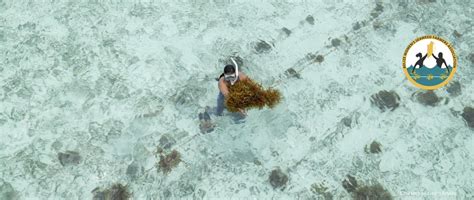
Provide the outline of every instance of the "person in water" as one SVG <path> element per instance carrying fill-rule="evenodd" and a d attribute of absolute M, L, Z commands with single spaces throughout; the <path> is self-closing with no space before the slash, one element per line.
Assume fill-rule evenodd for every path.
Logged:
<path fill-rule="evenodd" d="M 418 68 L 420 68 L 424 66 L 423 63 L 427 56 L 427 54 L 424 56 L 423 57 L 421 53 L 419 53 L 415 55 L 417 56 L 415 57 L 419 57 L 418 61 L 417 61 L 413 67 L 412 72 L 413 73 L 417 65 L 420 67 Z"/>
<path fill-rule="evenodd" d="M 224 68 L 224 72 L 219 76 L 218 81 L 219 94 L 218 95 L 217 102 L 216 115 L 217 115 L 221 116 L 225 108 L 225 107 L 224 103 L 225 99 L 229 93 L 228 87 L 232 86 L 233 85 L 237 82 L 241 80 L 245 80 L 250 79 L 242 72 L 235 69 L 237 68 L 233 65 L 226 65 Z M 246 112 L 242 109 L 241 108 L 240 113 L 245 116 Z"/>
<path fill-rule="evenodd" d="M 449 74 L 450 71 L 448 65 L 446 63 L 445 58 L 444 60 L 443 55 L 441 51 L 440 53 L 439 51 L 438 56 L 437 58 L 433 53 L 432 55 L 436 60 L 437 66 L 441 68 L 443 64 L 445 65 L 448 71 Z"/>
<path fill-rule="evenodd" d="M 216 79 L 218 82 L 219 93 L 217 99 L 217 107 L 214 109 L 212 109 L 208 106 L 206 106 L 205 111 L 198 115 L 200 122 L 199 126 L 201 133 L 208 133 L 213 131 L 216 125 L 212 123 L 209 113 L 212 113 L 218 116 L 222 116 L 223 112 L 225 108 L 225 98 L 229 93 L 228 87 L 233 85 L 240 80 L 244 80 L 249 79 L 244 73 L 239 71 L 237 64 L 233 59 L 234 65 L 226 65 L 224 68 L 224 72 Z M 242 122 L 240 120 L 245 118 L 246 114 L 245 110 L 241 110 L 234 116 L 234 120 L 238 123 Z"/>

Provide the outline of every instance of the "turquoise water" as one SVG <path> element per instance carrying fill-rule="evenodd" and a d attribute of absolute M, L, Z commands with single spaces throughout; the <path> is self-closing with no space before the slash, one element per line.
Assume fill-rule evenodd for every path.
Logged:
<path fill-rule="evenodd" d="M 354 194 L 345 189 L 343 182 L 351 174 L 361 186 L 379 183 L 396 199 L 473 199 L 474 189 L 474 134 L 463 116 L 464 108 L 473 105 L 474 93 L 473 28 L 474 4 L 470 1 L 326 1 L 242 1 L 238 0 L 146 1 L 24 1 L 0 0 L 0 199 L 94 199 L 117 183 L 126 186 L 134 199 L 332 199 L 351 199 Z M 212 132 L 202 134 L 198 114 L 204 111 L 206 106 L 215 107 L 218 91 L 216 79 L 231 57 L 240 57 L 242 71 L 265 87 L 271 86 L 281 91 L 284 100 L 273 109 L 249 110 L 244 123 L 235 123 L 232 116 L 211 117 Z M 407 80 L 401 67 L 404 50 L 414 38 L 435 33 L 452 44 L 458 58 L 458 68 L 451 83 L 426 95 Z M 166 174 L 160 163 L 161 157 L 174 151 L 179 152 L 181 161 Z M 381 144 L 379 153 L 370 153 L 370 145 L 375 141 Z M 385 101 L 381 107 L 371 101 Z M 393 108 L 381 110 L 386 105 Z"/>

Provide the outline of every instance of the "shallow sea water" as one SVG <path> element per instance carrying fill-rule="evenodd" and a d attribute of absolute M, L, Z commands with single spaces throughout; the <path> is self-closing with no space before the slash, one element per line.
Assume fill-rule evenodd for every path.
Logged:
<path fill-rule="evenodd" d="M 380 183 L 396 199 L 474 199 L 474 133 L 461 116 L 464 107 L 473 106 L 474 50 L 473 20 L 474 4 L 470 1 L 415 0 L 411 1 L 230 1 L 226 0 L 160 1 L 0 1 L 0 199 L 92 199 L 96 188 L 106 188 L 115 183 L 127 185 L 133 199 L 321 199 L 325 196 L 311 187 L 320 184 L 336 199 L 350 199 L 351 195 L 341 185 L 347 174 L 354 176 L 360 184 Z M 244 123 L 235 124 L 229 116 L 211 117 L 216 126 L 212 133 L 200 134 L 198 115 L 207 106 L 215 106 L 218 92 L 216 79 L 231 56 L 239 56 L 242 62 L 241 70 L 267 88 L 272 86 L 282 92 L 283 100 L 275 109 L 250 110 Z M 458 57 L 458 69 L 452 81 L 459 83 L 461 89 L 455 94 L 448 92 L 449 85 L 434 92 L 440 100 L 433 106 L 422 104 L 415 96 L 421 92 L 406 79 L 401 68 L 403 52 L 412 39 L 427 34 L 435 34 L 451 42 Z M 158 167 L 157 147 L 180 152 L 182 161 L 166 175 Z M 393 91 L 399 96 L 399 107 L 383 112 L 371 102 L 371 96 L 382 90 Z M 279 167 L 289 178 L 284 188 L 273 188 L 269 181 L 270 172 Z M 62 166 L 57 155 L 68 151 L 77 152 L 81 158 L 78 163 Z M 363 149 L 374 140 L 380 142 L 382 153 L 369 155 Z"/>

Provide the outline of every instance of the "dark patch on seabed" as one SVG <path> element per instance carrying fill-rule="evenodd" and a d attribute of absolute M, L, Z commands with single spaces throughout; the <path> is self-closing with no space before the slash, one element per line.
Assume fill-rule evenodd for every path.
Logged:
<path fill-rule="evenodd" d="M 474 173 L 471 169 L 474 122 L 473 85 L 474 63 L 472 19 L 474 4 L 470 1 L 285 1 L 252 4 L 233 1 L 106 2 L 102 1 L 30 1 L 26 3 L 0 0 L 0 79 L 0 200 L 7 199 L 192 199 L 382 199 L 403 198 L 398 191 L 454 192 L 456 196 L 442 199 L 469 199 L 474 192 L 471 186 Z M 449 41 L 455 49 L 460 67 L 446 86 L 433 91 L 420 90 L 405 78 L 400 64 L 405 47 L 414 38 L 428 33 L 438 35 Z M 230 58 L 234 59 L 242 72 L 264 88 L 272 88 L 281 92 L 281 102 L 273 108 L 251 109 L 243 120 L 234 121 L 236 115 L 216 116 L 212 109 L 217 106 L 218 82 L 214 80 L 222 73 L 225 65 L 234 64 Z M 445 68 L 428 69 L 424 67 L 408 72 L 420 82 L 432 74 L 431 80 L 440 82 L 450 75 Z"/>

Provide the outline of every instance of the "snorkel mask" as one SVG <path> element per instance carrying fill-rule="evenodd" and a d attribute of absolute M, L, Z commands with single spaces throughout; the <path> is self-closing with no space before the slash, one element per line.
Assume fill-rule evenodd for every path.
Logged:
<path fill-rule="evenodd" d="M 231 75 L 224 74 L 224 80 L 230 82 L 233 86 L 233 81 L 234 83 L 236 79 L 236 75 L 234 74 L 229 74 Z"/>
<path fill-rule="evenodd" d="M 229 75 L 224 74 L 224 80 L 228 81 L 232 84 L 230 85 L 234 85 L 238 78 L 238 66 L 234 59 L 232 57 L 231 60 L 233 63 L 235 67 L 235 74 Z"/>

